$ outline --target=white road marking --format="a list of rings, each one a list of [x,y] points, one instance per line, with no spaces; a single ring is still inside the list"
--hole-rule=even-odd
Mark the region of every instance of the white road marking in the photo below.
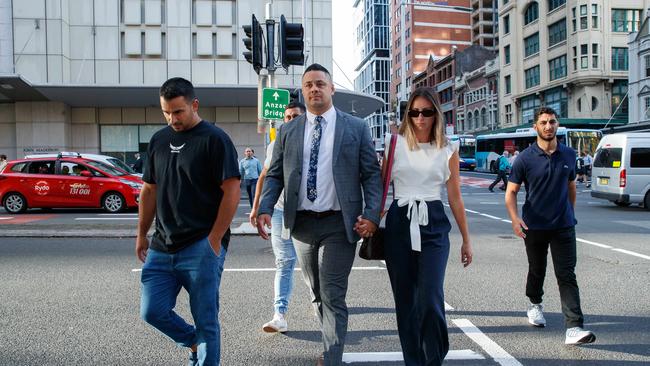
[[[501,218],[494,216],[482,213],[480,213],[480,215],[485,217],[497,220],[502,220]]]
[[[15,217],[0,217],[0,220],[10,220],[14,218]]]
[[[98,216],[132,216],[136,216],[139,214],[137,213],[118,213],[116,214],[104,213],[102,214],[98,214]]]
[[[76,221],[84,221],[97,220],[101,221],[112,220],[138,220],[138,217],[89,217],[84,217],[80,218],[75,218]]]
[[[616,248],[609,245],[599,243],[579,238],[576,238],[576,241],[579,242],[595,246],[606,249],[608,249],[622,253],[634,256],[645,259],[650,260],[650,256],[642,254],[636,252],[623,249]],[[508,223],[513,223],[509,220],[503,219],[490,215],[471,210],[465,209],[468,212],[478,214],[482,216],[502,221]]]
[[[504,203],[502,202],[479,202],[479,204],[492,205],[496,205]]]
[[[453,307],[446,302],[444,303],[445,305],[445,311],[453,311],[454,309]]]
[[[623,249],[615,248],[614,248],[611,250],[634,256],[649,260],[650,260],[650,256],[645,255],[641,254],[631,251]]]
[[[402,352],[363,352],[359,353],[343,353],[343,363],[353,363],[376,362],[392,362],[390,361],[398,362],[403,361],[403,356]],[[444,360],[482,360],[486,358],[482,355],[471,350],[450,350]]]
[[[453,319],[452,322],[457,326],[471,339],[476,343],[489,355],[498,363],[505,366],[524,366],[501,347],[482,332],[467,319]]]
[[[576,241],[591,245],[592,245],[603,248],[609,249],[613,248],[611,246],[594,242],[578,238],[576,238]]]

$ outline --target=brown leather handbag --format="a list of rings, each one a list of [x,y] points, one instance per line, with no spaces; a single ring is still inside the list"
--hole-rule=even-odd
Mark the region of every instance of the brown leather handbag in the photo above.
[[[364,259],[369,260],[381,260],[385,259],[384,250],[384,235],[385,227],[380,226],[386,221],[382,219],[380,225],[372,236],[363,239],[363,241],[359,250],[359,256]],[[383,194],[380,208],[383,214],[384,208],[390,184],[392,167],[394,158],[394,152],[397,140],[397,134],[391,134],[390,146],[386,162],[387,166],[385,176],[383,180]]]

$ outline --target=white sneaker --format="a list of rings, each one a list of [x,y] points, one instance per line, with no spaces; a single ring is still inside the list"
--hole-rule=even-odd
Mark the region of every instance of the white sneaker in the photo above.
[[[263,325],[263,331],[269,333],[273,333],[278,332],[282,333],[287,332],[288,328],[287,320],[286,322],[283,314],[276,313],[271,321],[268,322]]]
[[[543,314],[543,306],[540,302],[540,304],[530,304],[527,311],[528,321],[530,324],[536,327],[545,327],[546,321]]]
[[[591,331],[585,330],[580,327],[574,327],[566,330],[565,344],[570,345],[577,345],[582,344],[591,343],[595,341],[596,337]]]

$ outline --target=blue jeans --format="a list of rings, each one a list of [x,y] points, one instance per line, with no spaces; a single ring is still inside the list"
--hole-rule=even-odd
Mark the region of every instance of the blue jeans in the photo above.
[[[199,365],[220,365],[220,327],[218,318],[219,306],[219,289],[226,251],[223,247],[217,256],[206,238],[175,253],[165,253],[149,248],[142,271],[141,280],[142,285],[141,312],[142,319],[156,328],[181,346],[190,347],[197,344]],[[181,287],[185,288],[189,295],[190,307],[195,326],[190,325],[173,310]]]
[[[293,282],[293,273],[297,258],[294,246],[291,238],[285,240],[281,237],[283,225],[283,210],[275,208],[272,217],[271,241],[275,259],[276,269],[274,287],[274,309],[276,313],[287,314],[289,300],[292,292]]]

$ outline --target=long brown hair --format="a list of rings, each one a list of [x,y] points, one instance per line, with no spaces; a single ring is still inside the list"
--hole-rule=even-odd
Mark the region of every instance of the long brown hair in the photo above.
[[[413,91],[408,101],[402,121],[398,131],[398,133],[406,139],[409,149],[413,151],[419,149],[418,142],[413,125],[412,118],[408,116],[408,112],[411,108],[416,97],[421,97],[425,98],[432,103],[435,112],[433,125],[429,137],[428,142],[436,145],[437,148],[441,148],[447,145],[447,139],[445,135],[444,122],[439,101],[431,88],[423,87],[419,87]]]

